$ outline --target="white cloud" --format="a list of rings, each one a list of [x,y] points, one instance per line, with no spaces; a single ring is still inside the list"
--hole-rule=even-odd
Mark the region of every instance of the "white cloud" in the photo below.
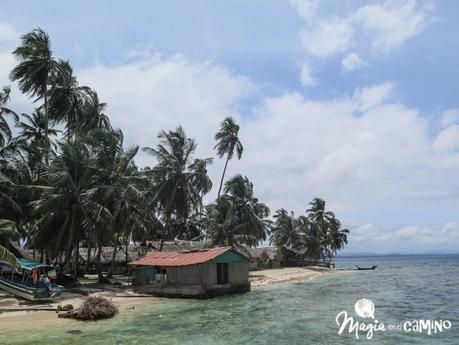
[[[319,5],[317,0],[290,0],[290,2],[291,6],[295,9],[300,16],[306,19],[308,19],[314,15]]]
[[[451,152],[457,150],[459,147],[459,125],[452,125],[441,131],[434,141],[434,148],[441,152]]]
[[[388,0],[381,3],[374,3],[357,8],[354,12],[342,16],[322,17],[317,12],[318,2],[299,1],[291,1],[291,5],[305,21],[304,25],[299,31],[300,38],[305,49],[310,55],[321,58],[325,58],[340,54],[347,54],[342,61],[343,68],[348,71],[363,67],[365,63],[360,59],[359,54],[366,53],[370,50],[374,55],[387,54],[421,32],[433,19],[430,15],[433,7],[426,6],[418,6],[415,0],[400,1]],[[355,52],[350,53],[351,47]]]
[[[193,62],[181,55],[166,57],[154,55],[137,62],[111,67],[100,64],[86,70],[78,71],[79,79],[81,83],[95,88],[103,101],[108,103],[107,111],[114,126],[121,128],[125,134],[126,144],[138,144],[142,146],[154,146],[158,143],[157,136],[160,131],[172,129],[179,125],[183,126],[188,136],[197,139],[198,148],[196,157],[215,157],[213,137],[222,119],[230,115],[240,121],[236,109],[241,101],[253,91],[255,87],[247,78],[233,73],[224,67],[210,62]],[[212,180],[217,183],[222,170],[222,161],[217,159],[211,170]],[[137,160],[141,166],[156,164],[152,157],[140,154]],[[228,168],[230,174],[235,172],[231,163]]]
[[[300,33],[300,37],[303,45],[310,54],[320,57],[326,57],[334,55],[334,54],[346,51],[351,45],[353,36],[353,29],[352,24],[348,19],[342,18],[330,18],[319,21],[314,27],[304,28]]]
[[[441,114],[441,126],[443,127],[447,127],[452,124],[459,122],[459,109],[449,109]]]
[[[409,0],[405,1],[386,1],[381,4],[366,5],[358,9],[355,15],[355,21],[362,25],[363,29],[374,35],[372,48],[375,53],[389,53],[392,49],[400,46],[406,41],[420,32],[424,28],[428,21],[425,9],[419,9],[415,0]]]
[[[393,83],[387,82],[381,84],[370,87],[359,88],[355,90],[353,98],[357,106],[357,109],[364,111],[368,110],[371,108],[379,105],[389,97],[393,89]]]
[[[301,68],[301,73],[300,78],[302,85],[306,87],[313,86],[317,83],[316,82],[315,80],[311,75],[311,71],[309,66],[307,63],[303,63],[302,67]]]
[[[352,53],[348,55],[342,60],[342,65],[344,70],[348,71],[352,71],[358,69],[359,69],[365,66],[365,64],[361,59],[356,53]]]
[[[394,252],[409,253],[418,253],[434,251],[441,252],[459,252],[459,225],[453,221],[445,225],[436,227],[408,226],[397,228],[381,228],[371,223],[366,223],[351,229],[349,237],[349,245],[346,249],[347,252],[360,251],[380,253]]]

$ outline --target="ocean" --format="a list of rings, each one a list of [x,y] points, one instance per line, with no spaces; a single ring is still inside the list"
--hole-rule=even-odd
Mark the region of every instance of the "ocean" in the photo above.
[[[0,335],[0,344],[41,344],[92,345],[121,344],[125,345],[222,344],[359,344],[459,344],[459,255],[444,255],[440,256],[400,256],[340,258],[336,260],[337,268],[352,268],[356,265],[367,266],[378,265],[377,270],[345,272],[324,276],[308,282],[295,282],[258,288],[247,294],[206,300],[164,300],[138,307],[134,310],[122,313],[113,319],[94,323],[73,323],[67,327],[58,329],[24,330],[20,333]],[[358,332],[359,340],[354,331],[349,334],[347,326],[342,334],[338,334],[339,328],[335,319],[340,312],[344,312],[366,330]],[[362,318],[356,315],[354,304],[361,299],[369,299],[374,305],[374,318]],[[373,331],[371,339],[367,338],[368,325],[374,325],[376,320],[385,325],[386,329]],[[437,321],[437,334],[432,327],[430,336],[427,326],[435,323],[425,323],[420,332],[415,326],[421,322]],[[443,328],[441,333],[438,328],[441,323]]]

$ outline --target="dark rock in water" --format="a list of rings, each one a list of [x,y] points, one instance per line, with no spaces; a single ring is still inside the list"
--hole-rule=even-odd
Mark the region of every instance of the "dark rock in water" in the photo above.
[[[69,330],[67,331],[66,332],[66,333],[75,335],[84,333],[80,330]]]

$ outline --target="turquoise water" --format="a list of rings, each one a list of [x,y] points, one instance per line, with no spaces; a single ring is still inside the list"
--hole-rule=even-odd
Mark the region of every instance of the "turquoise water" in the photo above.
[[[459,344],[459,256],[408,256],[402,257],[343,258],[336,261],[338,267],[351,268],[355,265],[378,265],[377,270],[337,274],[319,278],[310,282],[291,283],[261,288],[244,295],[233,296],[209,300],[164,300],[137,308],[133,311],[125,312],[111,320],[94,323],[73,323],[66,328],[52,330],[30,331],[19,334],[0,335],[0,344],[92,344],[138,344],[312,344]],[[343,310],[354,316],[354,304],[360,298],[369,298],[375,303],[375,318],[387,324],[396,324],[407,320],[430,319],[451,320],[452,328],[441,333],[430,335],[397,331],[376,332],[371,340],[365,339],[365,334],[361,333],[360,339],[356,340],[354,334],[338,334],[338,328],[335,322],[336,315]]]

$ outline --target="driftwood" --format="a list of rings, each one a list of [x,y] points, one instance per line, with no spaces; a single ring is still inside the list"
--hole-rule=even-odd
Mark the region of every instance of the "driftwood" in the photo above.
[[[89,296],[83,303],[80,308],[64,313],[58,315],[59,318],[71,318],[79,320],[96,320],[110,318],[114,316],[118,313],[118,309],[112,301],[104,297],[100,296]]]

